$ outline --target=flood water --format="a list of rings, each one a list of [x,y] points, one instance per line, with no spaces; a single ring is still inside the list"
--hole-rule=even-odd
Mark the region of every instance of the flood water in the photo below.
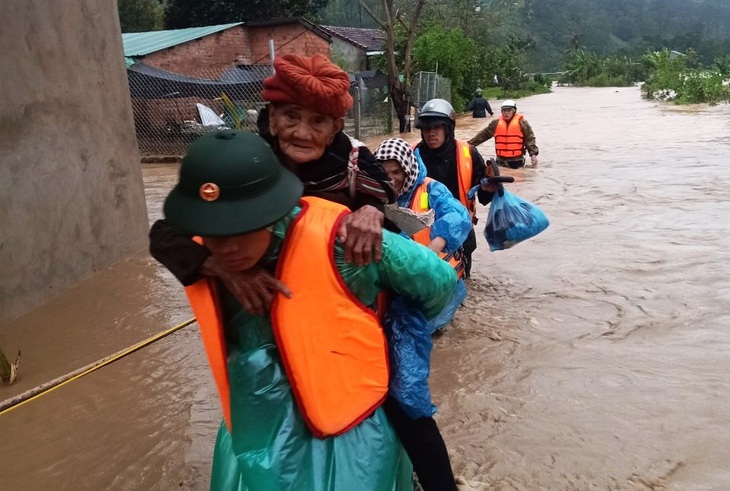
[[[434,343],[432,382],[438,420],[456,472],[478,490],[730,490],[730,339],[730,177],[726,164],[730,150],[730,105],[678,107],[641,100],[638,88],[555,88],[553,93],[518,100],[518,108],[534,128],[541,151],[539,166],[510,172],[518,180],[507,189],[540,205],[552,222],[546,232],[507,251],[490,252],[482,235],[487,209],[480,209],[479,244],[468,299],[451,326]],[[0,416],[0,490],[57,489],[207,489],[212,447],[221,414],[194,323],[106,367]],[[142,253],[66,292],[39,310],[0,328],[0,345],[7,352],[23,348],[22,378],[15,387],[0,387],[0,401],[86,365],[190,318],[182,290],[168,274]],[[151,221],[159,216],[161,200],[176,178],[175,165],[146,165],[144,170]],[[485,124],[468,116],[458,119],[457,137],[467,139]],[[494,156],[492,140],[479,147],[483,156]]]

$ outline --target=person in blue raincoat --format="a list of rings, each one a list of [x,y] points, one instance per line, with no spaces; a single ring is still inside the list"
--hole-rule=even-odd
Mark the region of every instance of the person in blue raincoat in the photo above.
[[[387,413],[413,462],[419,481],[426,490],[455,490],[454,478],[445,444],[433,416],[437,408],[432,404],[428,381],[430,368],[431,334],[451,321],[456,310],[466,296],[464,281],[460,279],[447,304],[438,316],[429,321],[419,307],[400,295],[394,295],[386,313],[384,325],[388,338],[391,368],[390,397],[386,404]],[[459,254],[463,243],[472,228],[471,218],[467,210],[442,183],[428,178],[425,166],[407,143],[399,138],[390,138],[381,143],[374,154],[388,174],[398,195],[397,206],[419,212],[434,209],[434,224],[419,233],[418,241],[441,256],[457,270],[463,270]],[[398,221],[386,207],[386,216]]]
[[[425,165],[419,154],[419,149],[413,150],[402,138],[391,138],[382,142],[375,151],[375,156],[387,172],[397,193],[397,205],[401,208],[411,209],[416,212],[434,211],[434,222],[430,227],[412,237],[438,254],[452,265],[462,279],[463,266],[462,246],[471,229],[471,219],[468,211],[441,182],[428,178]],[[437,317],[429,321],[431,333],[444,327],[451,321],[456,310],[466,296],[466,290],[463,279],[460,280],[450,302]]]

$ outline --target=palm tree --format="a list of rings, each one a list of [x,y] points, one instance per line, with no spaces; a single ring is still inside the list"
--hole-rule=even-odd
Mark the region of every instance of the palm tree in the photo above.
[[[721,76],[726,77],[730,76],[730,55],[725,55],[715,59],[714,62],[715,68],[717,69]]]

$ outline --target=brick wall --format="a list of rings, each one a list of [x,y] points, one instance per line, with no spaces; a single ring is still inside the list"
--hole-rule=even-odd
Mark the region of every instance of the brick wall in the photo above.
[[[269,47],[269,40],[273,38],[276,56],[287,54],[296,54],[304,56],[311,56],[317,54],[323,54],[329,57],[330,53],[330,42],[298,23],[293,24],[250,28],[251,55],[254,63],[267,63],[270,58]]]
[[[249,56],[249,36],[243,26],[238,26],[206,36],[205,37],[150,54],[144,57],[143,63],[175,73],[204,78],[216,78],[240,58],[245,58]]]
[[[276,55],[293,54],[308,56],[319,54],[330,55],[330,43],[298,22],[286,25],[247,28],[238,26],[189,42],[147,55],[143,60],[146,64],[175,73],[204,78],[216,78],[234,63],[250,64],[266,64],[270,61],[269,40],[273,38]]]

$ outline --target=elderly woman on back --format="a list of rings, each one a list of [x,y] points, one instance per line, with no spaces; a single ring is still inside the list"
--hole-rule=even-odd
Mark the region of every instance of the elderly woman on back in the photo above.
[[[270,104],[261,113],[258,123],[260,134],[271,146],[282,164],[304,183],[304,195],[315,196],[343,204],[355,212],[344,219],[338,231],[338,236],[345,246],[345,260],[360,265],[381,259],[383,204],[395,201],[395,193],[385,172],[369,150],[343,133],[345,115],[354,102],[349,92],[349,75],[322,55],[307,57],[284,55],[274,61],[275,74],[264,81],[263,99]],[[262,314],[268,310],[275,292],[291,295],[288,288],[270,274],[258,268],[247,272],[230,272],[204,247],[193,242],[190,236],[173,228],[165,220],[158,220],[150,230],[150,252],[186,286],[194,283],[204,275],[219,277],[248,312]]]

